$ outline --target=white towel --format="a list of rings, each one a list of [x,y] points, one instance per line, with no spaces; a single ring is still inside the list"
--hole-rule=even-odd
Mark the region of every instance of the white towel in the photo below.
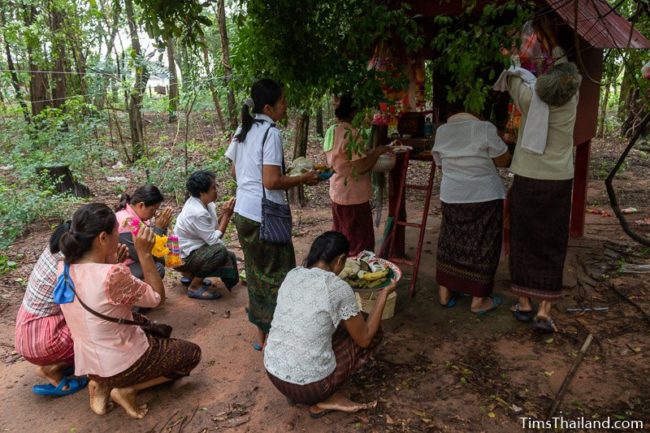
[[[503,71],[493,86],[493,89],[497,91],[507,91],[507,77],[511,75],[520,77],[531,90],[532,97],[526,122],[523,127],[521,147],[533,153],[541,155],[544,154],[548,131],[549,106],[539,98],[535,91],[536,76],[529,71],[520,67],[516,68],[512,66],[508,69]]]

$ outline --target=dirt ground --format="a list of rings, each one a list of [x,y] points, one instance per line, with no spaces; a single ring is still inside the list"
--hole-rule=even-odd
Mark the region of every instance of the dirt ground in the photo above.
[[[503,259],[498,272],[496,292],[505,298],[505,305],[482,319],[469,313],[469,298],[463,298],[455,308],[446,310],[438,306],[434,278],[435,252],[439,220],[439,204],[437,192],[432,201],[421,268],[417,281],[417,294],[411,302],[407,300],[408,271],[399,286],[396,316],[384,322],[385,338],[374,360],[348,386],[353,398],[362,401],[379,400],[375,409],[353,415],[332,414],[315,421],[309,418],[305,407],[291,407],[265,376],[261,354],[251,348],[254,331],[243,312],[247,302],[246,286],[240,285],[215,302],[187,299],[174,271],[164,278],[169,301],[149,316],[173,325],[175,336],[193,341],[203,348],[202,361],[190,377],[140,393],[139,401],[149,403],[150,411],[144,420],[130,420],[119,407],[101,418],[90,412],[86,390],[64,398],[47,398],[34,395],[29,388],[39,381],[32,366],[13,351],[15,318],[29,274],[49,235],[49,227],[43,222],[34,223],[29,233],[14,244],[8,253],[20,268],[0,277],[0,432],[315,432],[521,432],[523,416],[545,420],[561,385],[589,332],[595,336],[557,412],[567,418],[642,420],[650,427],[650,279],[647,274],[633,273],[635,264],[650,263],[650,249],[641,247],[624,234],[608,206],[602,176],[621,148],[598,141],[594,147],[586,235],[581,239],[571,239],[565,274],[566,295],[553,312],[561,332],[552,336],[540,335],[514,320],[507,308],[515,301],[509,291],[508,259]],[[622,207],[635,206],[639,212],[628,216],[634,228],[649,236],[648,225],[639,225],[650,216],[649,178],[650,166],[646,153],[635,151],[617,186]],[[325,184],[310,190],[310,201],[305,209],[294,209],[296,257],[301,262],[314,236],[330,228],[331,220]],[[98,199],[113,204],[116,198],[103,181],[91,183]],[[566,313],[568,307],[609,307],[607,312]],[[411,196],[407,207],[413,216],[422,207],[420,197]],[[407,253],[416,246],[415,232],[407,232]],[[237,241],[233,237],[230,245],[241,259]]]

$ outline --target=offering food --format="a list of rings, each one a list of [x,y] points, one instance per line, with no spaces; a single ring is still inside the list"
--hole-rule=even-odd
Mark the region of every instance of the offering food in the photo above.
[[[338,276],[343,279],[355,289],[378,289],[387,286],[395,275],[392,269],[374,255],[374,253],[365,251],[360,254],[357,258],[348,258],[344,268]]]
[[[327,180],[334,174],[334,170],[330,168],[323,164],[315,164],[310,160],[304,157],[297,157],[291,164],[287,172],[289,176],[297,176],[306,173],[310,171],[317,171],[318,175],[321,180]]]

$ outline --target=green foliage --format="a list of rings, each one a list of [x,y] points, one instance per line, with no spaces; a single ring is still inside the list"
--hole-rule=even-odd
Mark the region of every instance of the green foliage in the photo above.
[[[399,43],[406,52],[414,52],[424,45],[417,24],[409,15],[408,6],[405,2],[395,9],[391,9],[386,2],[371,0],[333,0],[329,1],[307,0],[252,0],[238,2],[240,7],[235,17],[238,32],[232,39],[232,51],[231,60],[239,74],[238,84],[246,89],[254,79],[266,76],[271,77],[284,83],[290,105],[306,108],[325,94],[353,91],[362,106],[374,105],[383,98],[380,85],[391,80],[390,74],[368,69],[368,64],[377,45],[383,42]]]
[[[13,261],[12,261],[5,255],[0,255],[0,276],[12,270],[17,268],[17,263]]]
[[[203,30],[202,26],[212,26],[211,20],[202,14],[203,8],[210,5],[212,1],[190,0],[175,1],[163,0],[135,0],[135,3],[139,5],[142,9],[141,18],[148,34],[160,42],[164,41],[171,37],[178,38],[184,38],[191,44],[196,44],[201,43],[203,35]]]
[[[26,181],[7,183],[0,178],[0,249],[5,249],[19,236],[25,231],[34,220],[39,219],[46,221],[52,219],[62,220],[70,216],[71,205],[81,202],[73,196],[62,194],[55,194],[51,186],[43,188],[39,185]]]
[[[447,102],[463,101],[466,109],[473,112],[482,112],[490,87],[509,60],[500,55],[501,46],[510,46],[512,39],[508,36],[521,28],[523,23],[531,17],[532,7],[526,2],[510,0],[503,4],[487,4],[478,14],[471,5],[463,14],[456,16],[439,16],[435,18],[436,32],[430,47],[438,54],[434,56],[433,67],[437,76],[445,81]]]

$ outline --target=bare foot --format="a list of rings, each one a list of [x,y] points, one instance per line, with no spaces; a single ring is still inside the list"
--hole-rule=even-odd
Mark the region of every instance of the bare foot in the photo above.
[[[377,406],[377,400],[367,403],[356,403],[345,397],[339,393],[335,393],[326,400],[310,407],[309,411],[312,417],[318,417],[332,411],[339,411],[347,413],[352,413],[367,409],[373,408]]]
[[[142,419],[147,414],[148,408],[146,404],[138,406],[136,404],[136,399],[137,391],[133,388],[114,388],[110,393],[111,399],[124,408],[128,415],[137,419]]]
[[[38,366],[36,372],[38,376],[46,380],[55,387],[57,387],[63,378],[63,371],[67,366],[67,364],[60,363],[56,364],[44,366]],[[67,388],[67,384],[63,389],[66,390]]]
[[[97,382],[93,380],[90,380],[88,385],[90,402],[90,407],[93,412],[99,415],[103,415],[112,409],[113,405],[109,400],[109,393],[110,389],[101,385]]]

